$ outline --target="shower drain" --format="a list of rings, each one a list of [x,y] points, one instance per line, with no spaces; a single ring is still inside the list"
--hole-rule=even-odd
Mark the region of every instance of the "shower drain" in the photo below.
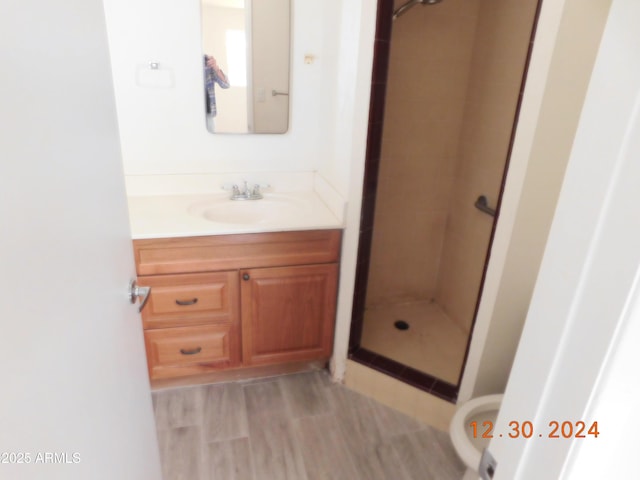
[[[394,326],[399,330],[407,330],[409,329],[409,325],[406,321],[402,320],[398,320],[394,322]]]

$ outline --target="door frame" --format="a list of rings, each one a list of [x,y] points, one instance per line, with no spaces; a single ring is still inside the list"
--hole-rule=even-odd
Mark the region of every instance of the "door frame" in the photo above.
[[[503,401],[494,430],[502,433],[511,421],[531,421],[537,434],[527,439],[495,435],[488,447],[497,461],[496,479],[571,478],[577,472],[586,470],[598,477],[593,468],[601,468],[611,477],[610,467],[635,473],[634,456],[617,455],[615,466],[609,461],[633,436],[633,428],[618,411],[636,411],[630,391],[640,395],[640,379],[634,372],[623,382],[627,391],[606,397],[604,387],[612,380],[624,380],[625,365],[615,364],[619,347],[638,340],[624,337],[638,317],[640,261],[640,225],[634,221],[640,201],[637,180],[640,176],[640,80],[640,37],[637,33],[640,5],[633,0],[613,0],[593,72],[536,286]],[[599,420],[600,437],[548,439],[548,425],[550,421],[575,422],[579,419],[589,425]],[[639,360],[640,352],[635,347],[628,356]],[[593,416],[607,411],[609,421]],[[611,457],[600,456],[606,450]]]
[[[348,352],[348,358],[450,402],[456,403],[470,350],[472,334],[468,338],[462,367],[456,385],[452,384],[425,372],[415,369],[365,348],[361,344],[374,223],[374,217],[377,189],[377,181],[380,164],[385,102],[394,6],[394,0],[378,0],[374,52],[366,149],[358,247]],[[527,52],[507,155],[494,219],[481,281],[476,300],[473,320],[470,331],[473,332],[486,277],[490,253],[493,245],[510,159],[516,136],[516,129],[522,105],[524,91],[533,50],[533,43],[537,30],[543,0],[538,0],[531,33],[531,38]]]

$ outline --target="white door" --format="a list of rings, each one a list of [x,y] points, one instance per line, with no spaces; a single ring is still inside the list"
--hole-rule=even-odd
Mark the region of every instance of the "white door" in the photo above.
[[[0,4],[0,314],[0,479],[54,479],[156,480],[161,478],[149,383],[147,378],[141,324],[137,310],[126,298],[127,281],[135,274],[133,262],[102,2],[98,0],[71,0],[61,3],[36,0],[3,0]]]
[[[614,464],[605,452],[638,450],[634,427],[624,415],[630,411],[637,411],[637,405],[627,403],[638,397],[640,377],[634,372],[626,376],[626,386],[634,395],[621,393],[609,404],[613,415],[598,416],[593,403],[601,389],[617,372],[605,366],[619,344],[618,331],[622,328],[629,332],[630,307],[638,296],[638,273],[640,266],[640,225],[638,219],[640,164],[640,34],[637,27],[640,22],[640,4],[635,0],[613,0],[589,87],[551,231],[520,343],[489,449],[498,462],[494,479],[637,478],[638,467],[633,454],[619,455]],[[631,438],[636,443],[632,449],[626,444]],[[636,347],[634,366],[637,370],[638,351]],[[588,451],[590,456],[573,454]]]

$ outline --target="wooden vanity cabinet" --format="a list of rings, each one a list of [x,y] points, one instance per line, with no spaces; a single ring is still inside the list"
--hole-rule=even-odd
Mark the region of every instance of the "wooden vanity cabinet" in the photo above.
[[[150,299],[142,314],[150,378],[155,379],[173,378],[238,368],[328,359],[332,351],[335,318],[341,230],[317,230],[310,231],[228,235],[198,237],[133,240],[139,286],[152,286]]]

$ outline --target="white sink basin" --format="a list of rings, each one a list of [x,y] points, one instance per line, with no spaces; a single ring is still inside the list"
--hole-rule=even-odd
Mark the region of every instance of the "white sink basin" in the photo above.
[[[295,217],[304,216],[309,206],[305,202],[282,195],[271,195],[259,200],[231,200],[226,197],[193,203],[188,210],[191,215],[198,216],[215,223],[241,225],[261,225],[281,222]]]

